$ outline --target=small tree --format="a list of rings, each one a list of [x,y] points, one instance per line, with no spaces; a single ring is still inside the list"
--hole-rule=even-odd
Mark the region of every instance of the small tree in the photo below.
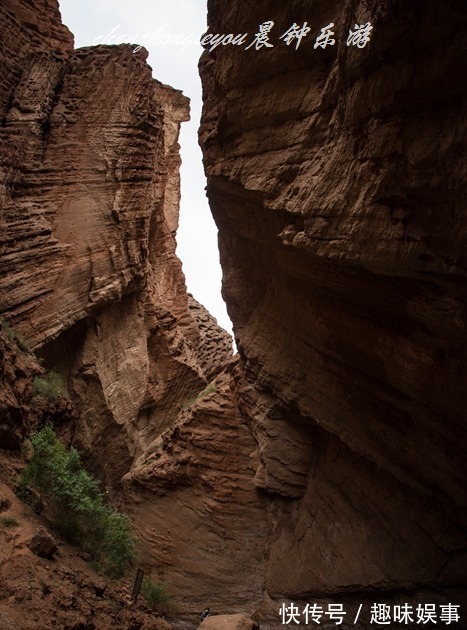
[[[146,577],[143,581],[141,593],[146,602],[152,610],[159,613],[159,614],[173,612],[175,609],[175,605],[173,599],[168,591],[168,585],[164,582],[156,582],[150,577]]]
[[[129,566],[131,566],[135,558],[135,549],[134,540],[131,531],[129,518],[125,515],[111,510],[106,519],[106,526],[104,532],[104,538],[102,544],[103,553],[105,557],[107,566],[107,572],[116,576],[123,575]]]
[[[78,452],[74,449],[67,450],[57,439],[52,427],[48,425],[30,437],[34,452],[20,478],[20,486],[28,487],[37,491],[44,503],[49,517],[67,539],[79,545],[94,557],[109,575],[120,577],[130,567],[135,557],[135,546],[128,517],[113,510],[106,502],[99,488],[99,483],[82,466]]]

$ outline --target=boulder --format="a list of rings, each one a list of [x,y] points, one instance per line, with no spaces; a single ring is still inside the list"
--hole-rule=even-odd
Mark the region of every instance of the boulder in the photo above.
[[[2,494],[0,494],[0,512],[3,512],[9,509],[11,505],[11,501],[5,496]]]
[[[58,545],[53,536],[42,527],[39,527],[28,544],[29,549],[35,554],[40,557],[51,559],[53,559],[54,555],[58,552]]]
[[[236,614],[216,615],[210,615],[204,619],[200,626],[199,625],[200,630],[255,630],[259,627],[251,618],[246,615],[241,613]]]

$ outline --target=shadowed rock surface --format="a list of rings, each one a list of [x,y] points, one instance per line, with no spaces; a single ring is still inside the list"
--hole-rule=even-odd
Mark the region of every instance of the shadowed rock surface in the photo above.
[[[417,593],[426,602],[439,590],[465,602],[465,557],[466,493],[465,480],[466,336],[466,205],[465,116],[466,8],[463,3],[333,2],[262,3],[260,8],[213,0],[209,2],[209,33],[250,33],[248,43],[265,19],[275,20],[268,49],[221,46],[203,54],[200,66],[204,93],[204,109],[200,137],[208,180],[208,197],[219,231],[224,294],[252,395],[240,401],[257,443],[259,464],[254,483],[269,496],[269,535],[262,569],[264,591],[287,600],[333,595],[341,602],[352,591],[367,601],[369,593]],[[374,26],[369,44],[364,49],[345,45],[349,28],[369,22]],[[297,50],[278,38],[294,23],[301,26],[307,20],[311,30]],[[313,48],[320,29],[333,21],[336,46]]]

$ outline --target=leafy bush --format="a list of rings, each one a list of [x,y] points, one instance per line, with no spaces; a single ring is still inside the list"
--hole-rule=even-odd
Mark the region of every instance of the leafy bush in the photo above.
[[[123,575],[132,564],[135,558],[135,546],[129,520],[126,515],[114,511],[110,511],[107,516],[106,524],[102,546],[103,553],[107,563],[107,566],[111,568],[110,572],[119,575]]]
[[[135,557],[135,546],[128,517],[113,510],[105,501],[97,480],[82,468],[78,452],[74,449],[67,450],[57,439],[51,426],[47,426],[29,438],[33,448],[33,454],[20,478],[20,485],[25,486],[37,491],[44,503],[48,516],[68,540],[79,545],[101,564],[106,573],[115,577],[121,577],[131,565]]]
[[[34,377],[33,388],[34,395],[41,395],[51,400],[55,400],[63,396],[68,396],[67,390],[63,382],[61,375],[54,371],[50,371],[44,375]]]
[[[152,610],[161,614],[166,613],[173,612],[175,608],[173,599],[168,591],[168,585],[164,582],[156,582],[150,577],[144,578],[141,590],[141,594],[149,606]]]
[[[8,516],[4,516],[0,517],[0,525],[4,527],[10,528],[11,527],[17,527],[18,523],[15,518]]]

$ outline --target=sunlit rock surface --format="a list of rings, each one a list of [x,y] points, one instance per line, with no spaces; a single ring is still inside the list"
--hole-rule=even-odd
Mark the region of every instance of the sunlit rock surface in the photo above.
[[[180,402],[201,391],[232,354],[231,338],[187,294],[181,265],[175,253],[179,208],[179,125],[190,117],[188,99],[179,92],[153,79],[144,49],[135,54],[131,45],[90,47],[73,51],[73,37],[60,21],[57,2],[25,3],[7,0],[0,8],[1,25],[7,36],[1,39],[0,154],[0,311],[44,361],[45,368],[58,370],[64,378],[81,416],[74,429],[74,443],[87,453],[89,462],[116,492],[121,478],[154,437],[171,424],[179,412]]]

